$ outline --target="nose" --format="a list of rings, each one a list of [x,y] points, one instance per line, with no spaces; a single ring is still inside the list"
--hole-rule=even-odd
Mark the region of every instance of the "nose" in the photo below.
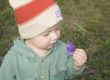
[[[59,38],[59,34],[60,35],[58,31],[52,31],[50,37],[51,35],[51,40],[55,41]]]

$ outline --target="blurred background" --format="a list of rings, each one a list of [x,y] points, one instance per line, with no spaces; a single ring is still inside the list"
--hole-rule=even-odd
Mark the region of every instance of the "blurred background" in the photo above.
[[[62,22],[61,36],[61,40],[65,42],[67,42],[67,40],[72,40],[72,41],[77,48],[83,48],[87,52],[88,58],[86,65],[86,69],[84,73],[79,77],[73,80],[110,80],[110,0],[56,0],[61,8],[64,19],[63,24]],[[7,52],[13,44],[13,40],[17,38],[19,36],[16,23],[14,18],[13,11],[8,2],[8,0],[0,0],[0,64],[1,66],[1,61]]]

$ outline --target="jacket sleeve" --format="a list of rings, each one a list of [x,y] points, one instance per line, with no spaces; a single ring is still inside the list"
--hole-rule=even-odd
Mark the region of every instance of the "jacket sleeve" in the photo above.
[[[72,78],[76,77],[82,74],[85,68],[84,64],[81,68],[82,69],[76,70],[74,67],[74,61],[72,57],[68,57],[67,62],[67,68],[68,66],[67,71],[67,77]]]
[[[0,80],[16,80],[14,74],[12,63],[12,60],[10,54],[7,54],[4,59],[2,65],[0,69]]]

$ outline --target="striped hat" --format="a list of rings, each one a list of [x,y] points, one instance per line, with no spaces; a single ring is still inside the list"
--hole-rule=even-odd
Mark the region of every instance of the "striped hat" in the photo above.
[[[60,21],[63,20],[63,19],[60,9],[57,4],[54,0],[9,0],[9,2],[13,9],[16,21],[18,28],[21,38],[25,39],[34,37],[38,35],[43,32],[50,27],[54,26],[56,24]]]

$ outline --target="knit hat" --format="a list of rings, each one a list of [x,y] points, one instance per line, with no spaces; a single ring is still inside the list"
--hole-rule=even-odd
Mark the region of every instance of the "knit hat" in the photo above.
[[[54,0],[9,0],[9,2],[13,9],[16,21],[18,28],[21,38],[25,39],[34,37],[38,35],[43,32],[50,27],[54,26],[56,24],[60,21],[63,20],[63,19],[60,9],[57,4]]]

